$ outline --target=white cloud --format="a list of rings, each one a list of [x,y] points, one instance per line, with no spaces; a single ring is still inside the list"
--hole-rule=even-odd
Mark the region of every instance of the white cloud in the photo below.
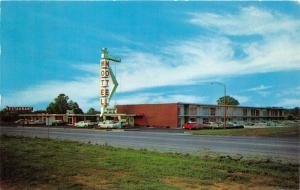
[[[300,107],[300,98],[285,98],[281,100],[281,102],[277,105],[281,106],[290,107]]]
[[[99,86],[97,78],[93,77],[88,77],[84,78],[79,78],[75,80],[71,81],[51,81],[22,90],[9,96],[3,97],[2,99],[5,105],[10,105],[14,106],[21,105],[30,105],[38,103],[49,102],[53,100],[58,94],[63,93],[69,96],[69,98],[73,100],[78,102],[84,109],[89,106],[91,98],[97,97],[99,91],[98,86]]]
[[[273,87],[271,86],[266,86],[262,84],[261,85],[254,87],[244,90],[244,92],[254,92],[260,95],[265,97],[266,96],[270,94],[270,91],[269,90]]]
[[[229,95],[231,96],[238,100],[239,103],[242,104],[247,103],[250,99],[250,98],[246,96],[236,95]]]
[[[226,14],[204,13],[192,13],[192,18],[188,21],[193,24],[217,30],[223,33],[233,35],[247,35],[258,34],[262,35],[278,33],[285,32],[296,32],[296,30],[299,30],[300,22],[299,20],[291,18],[283,14],[277,12],[273,12],[268,10],[259,9],[255,7],[246,7],[241,9],[237,14]]]
[[[120,50],[123,55],[121,63],[117,65],[116,75],[119,85],[117,92],[128,92],[138,90],[144,88],[174,85],[192,84],[201,81],[205,81],[210,78],[232,76],[248,74],[290,70],[300,70],[300,37],[294,34],[300,31],[299,21],[282,14],[255,8],[254,7],[242,8],[238,15],[207,13],[197,13],[192,15],[192,19],[189,22],[209,28],[217,29],[226,34],[239,35],[258,34],[263,36],[261,40],[255,41],[241,42],[239,48],[245,53],[245,57],[241,58],[235,58],[235,43],[225,35],[208,36],[196,37],[189,39],[174,41],[158,49],[158,53],[151,53],[129,50]],[[33,104],[43,102],[49,102],[58,94],[63,92],[79,103],[83,107],[88,107],[93,104],[94,99],[98,97],[98,91],[99,81],[98,77],[99,63],[93,64],[79,64],[75,66],[86,74],[89,73],[88,77],[77,78],[72,81],[49,81],[45,83],[27,88],[2,98],[7,105]],[[139,103],[148,102],[149,98],[136,95],[119,101],[134,103]],[[164,97],[162,94],[154,99],[158,102],[164,102],[179,100],[181,95]],[[194,102],[198,101],[197,97],[193,96],[185,96],[179,101]],[[264,94],[269,87],[262,85],[251,90]],[[246,101],[245,97],[242,101]]]
[[[260,85],[255,87],[254,87],[244,90],[247,91],[262,91],[267,90],[273,87],[271,86]]]
[[[120,64],[118,71],[118,76],[122,86],[122,91],[129,91],[146,87],[151,87],[169,85],[175,85],[195,82],[198,80],[205,80],[208,78],[230,76],[257,73],[271,72],[289,70],[300,69],[300,55],[297,54],[300,52],[300,40],[285,38],[281,38],[259,42],[245,45],[245,51],[248,55],[244,59],[238,60],[233,57],[233,48],[229,39],[222,37],[208,40],[203,38],[191,39],[193,40],[175,42],[163,48],[162,51],[166,54],[172,56],[164,56],[147,53],[137,52],[128,52],[127,57],[124,58],[124,63]],[[255,45],[258,46],[250,48]]]
[[[80,63],[78,64],[73,64],[72,67],[76,69],[81,70],[81,71],[95,74],[99,74],[100,66],[99,64],[88,63],[82,64],[84,63]]]
[[[300,100],[300,86],[296,86],[296,87],[284,89],[283,91],[283,89],[279,92],[276,94],[277,99],[278,98],[287,97],[292,96],[299,97]]]
[[[127,97],[118,98],[115,100],[116,104],[131,104],[150,103],[174,103],[178,102],[191,103],[204,103],[202,102],[208,99],[206,97],[190,95],[178,94],[172,94],[168,95],[161,93],[139,93],[131,96]]]

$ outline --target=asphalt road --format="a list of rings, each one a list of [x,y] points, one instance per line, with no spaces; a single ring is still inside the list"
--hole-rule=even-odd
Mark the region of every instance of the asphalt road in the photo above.
[[[7,127],[1,126],[0,134],[13,135],[17,135],[33,137],[35,136],[43,138],[54,138],[84,142],[89,142],[95,144],[105,144],[117,147],[121,147],[139,149],[145,149],[163,152],[172,152],[187,153],[195,155],[215,154],[235,156],[237,157],[241,155],[245,158],[268,158],[272,159],[299,163],[299,137],[290,137],[286,138],[280,137],[247,137],[225,136],[214,136],[206,135],[196,136],[183,133],[152,132],[130,131],[124,131],[120,130],[112,131],[105,131],[89,129],[52,128],[28,127]]]

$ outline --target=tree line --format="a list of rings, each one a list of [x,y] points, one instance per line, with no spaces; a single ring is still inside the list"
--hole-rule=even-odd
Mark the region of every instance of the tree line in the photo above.
[[[77,102],[68,99],[70,98],[64,94],[60,94],[47,106],[46,111],[47,113],[56,114],[64,114],[68,111],[75,114],[82,114],[84,113],[80,107],[79,106]],[[97,114],[101,112],[95,110],[94,108],[90,108],[87,112],[87,114]]]
[[[48,113],[55,114],[63,114],[67,113],[67,110],[71,111],[71,113],[78,114],[83,114],[83,112],[81,108],[79,106],[77,102],[68,99],[70,98],[64,94],[59,94],[48,106],[46,109],[47,114]],[[236,106],[240,104],[239,103],[238,100],[230,96],[226,96],[226,97],[223,96],[217,100],[217,104],[220,105],[224,105],[225,99],[226,101],[226,105],[232,105]],[[96,111],[94,108],[90,108],[87,112],[87,114],[98,114],[99,112],[100,111]]]

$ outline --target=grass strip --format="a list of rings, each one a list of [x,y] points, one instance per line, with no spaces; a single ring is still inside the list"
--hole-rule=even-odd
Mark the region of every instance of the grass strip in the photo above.
[[[189,131],[194,135],[220,135],[239,136],[268,136],[272,137],[279,136],[293,136],[300,135],[300,127],[280,127],[274,128],[276,127],[272,128],[251,128],[231,129],[212,129],[196,130]]]
[[[1,136],[0,154],[1,156],[1,186],[5,188],[28,189],[176,189],[219,188],[223,189],[244,188],[252,189],[285,188],[298,189],[299,180],[298,165],[285,163],[275,162],[268,160],[256,160],[254,161],[234,160],[229,157],[203,157],[169,153],[160,153],[143,150],[137,150],[117,148],[101,145],[93,145],[61,140],[18,137]]]

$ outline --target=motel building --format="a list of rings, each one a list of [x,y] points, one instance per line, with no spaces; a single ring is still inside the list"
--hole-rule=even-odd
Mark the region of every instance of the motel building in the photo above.
[[[191,121],[196,122],[200,124],[205,124],[211,122],[224,122],[224,106],[201,104],[179,103],[166,103],[164,104],[148,104],[126,105],[118,105],[117,107],[118,113],[131,114],[135,114],[135,126],[161,127],[164,128],[182,128],[182,125]],[[283,108],[265,107],[256,107],[234,106],[227,106],[227,118],[226,116],[228,122],[255,122],[273,120],[284,120],[287,116],[287,110]]]
[[[146,104],[124,105],[117,105],[115,109],[107,109],[107,113],[104,114],[105,119],[117,121],[121,120],[128,123],[128,126],[133,127],[133,126],[140,127],[175,128],[182,128],[183,123],[196,122],[200,124],[206,124],[210,122],[224,122],[224,106],[201,104],[179,103],[163,103],[161,104]],[[235,106],[226,106],[227,112],[227,122],[257,122],[275,120],[284,120],[287,116],[287,110],[283,108],[273,107],[257,107]],[[99,114],[95,115],[79,114],[68,113],[64,114],[33,114],[29,113],[27,114],[20,114],[21,118],[33,121],[40,121],[49,122],[62,121],[70,125],[73,125],[77,122],[87,120],[98,122],[103,120]]]

